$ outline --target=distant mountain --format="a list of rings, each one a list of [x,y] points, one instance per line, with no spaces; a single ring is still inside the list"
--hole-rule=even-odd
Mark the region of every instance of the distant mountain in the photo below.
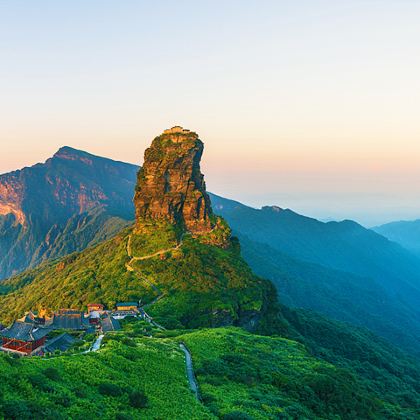
[[[254,209],[234,201],[211,195],[212,202],[216,213],[226,218],[241,241],[243,256],[256,273],[273,281],[279,292],[281,301],[289,305],[315,310],[331,317],[367,327],[397,344],[416,353],[420,353],[420,311],[418,307],[419,298],[420,263],[417,258],[396,244],[352,221],[324,223],[277,207],[266,207],[260,210]]]
[[[102,158],[68,147],[63,147],[51,158],[44,163],[6,174],[0,175],[0,279],[34,266],[45,259],[61,256],[79,250],[111,236],[120,230],[133,216],[134,209],[132,200],[137,170],[137,166]]]
[[[388,223],[383,225],[372,228],[372,230],[382,235],[390,240],[399,244],[405,248],[420,257],[420,218],[419,220],[409,221],[400,221]]]

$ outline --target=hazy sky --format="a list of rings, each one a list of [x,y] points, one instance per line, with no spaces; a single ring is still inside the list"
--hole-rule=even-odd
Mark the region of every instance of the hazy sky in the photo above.
[[[368,225],[396,219],[420,218],[420,0],[340,1],[293,0],[153,1],[86,1],[0,0],[0,173],[43,161],[64,144],[120,160],[141,164],[144,150],[154,137],[166,128],[179,124],[198,132],[206,145],[203,165],[209,190],[253,205],[274,204],[321,218],[353,218]]]

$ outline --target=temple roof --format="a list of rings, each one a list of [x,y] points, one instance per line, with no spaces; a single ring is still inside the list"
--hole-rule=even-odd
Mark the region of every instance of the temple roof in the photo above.
[[[40,328],[31,323],[24,322],[20,321],[15,321],[10,327],[6,329],[1,332],[1,336],[6,338],[13,339],[26,342],[39,340],[48,334],[50,330],[45,328]]]
[[[51,353],[55,351],[56,350],[65,351],[67,350],[75,343],[76,339],[70,335],[66,333],[65,333],[47,342],[44,348],[45,351]]]
[[[79,311],[60,311],[59,313],[55,313],[51,319],[48,324],[52,329],[69,329],[78,330],[86,328],[89,324],[88,320],[84,318],[84,313]]]
[[[139,306],[138,302],[119,302],[115,305],[118,306],[134,306],[138,307]]]

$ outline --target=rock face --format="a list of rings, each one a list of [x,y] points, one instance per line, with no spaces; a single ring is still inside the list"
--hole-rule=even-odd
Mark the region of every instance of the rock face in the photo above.
[[[197,134],[177,126],[163,132],[163,134],[153,140],[151,147],[146,150],[144,163],[138,174],[138,180],[134,202],[136,209],[136,227],[139,232],[152,221],[168,221],[191,233],[198,234],[209,232],[212,228],[212,211],[209,197],[206,191],[204,179],[200,169],[200,163],[204,146]]]

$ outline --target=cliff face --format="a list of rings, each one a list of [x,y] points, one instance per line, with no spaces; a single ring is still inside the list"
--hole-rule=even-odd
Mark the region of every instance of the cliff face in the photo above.
[[[133,219],[134,208],[131,201],[138,167],[98,157],[64,146],[51,158],[44,163],[0,176],[0,279],[34,265],[47,257],[47,253],[51,256],[58,256],[81,249],[92,241],[102,226],[110,227],[106,220],[113,216],[124,219]],[[103,215],[98,215],[98,208],[102,209]],[[60,238],[59,247],[55,242]],[[73,230],[77,224],[78,232]],[[73,232],[69,230],[70,222]]]
[[[200,169],[200,163],[204,146],[197,134],[179,127],[173,127],[154,139],[150,148],[146,149],[144,163],[138,174],[138,180],[134,202],[136,210],[136,227],[139,232],[152,220],[168,221],[191,233],[198,234],[209,232],[212,228],[212,211],[209,197],[206,191],[204,179]]]

